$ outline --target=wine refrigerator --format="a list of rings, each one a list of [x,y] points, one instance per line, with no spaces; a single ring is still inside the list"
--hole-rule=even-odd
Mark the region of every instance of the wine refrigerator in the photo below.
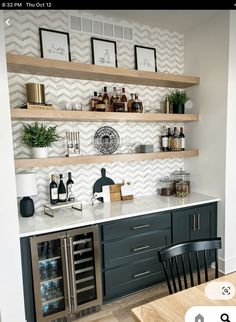
[[[28,321],[42,322],[57,321],[71,321],[86,314],[90,309],[101,307],[102,301],[101,274],[100,267],[99,240],[98,227],[95,225],[61,232],[38,236],[30,237],[29,242],[29,246],[31,255],[33,291],[34,299],[34,320],[29,319]]]

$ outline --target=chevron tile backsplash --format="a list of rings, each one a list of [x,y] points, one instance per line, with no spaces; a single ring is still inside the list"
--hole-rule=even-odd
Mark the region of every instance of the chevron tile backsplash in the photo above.
[[[76,166],[53,167],[34,169],[37,173],[38,194],[35,198],[36,210],[41,210],[43,204],[48,202],[48,186],[51,173],[65,173],[71,171],[76,185],[76,196],[87,203],[91,200],[93,183],[100,177],[100,169],[104,166],[107,170],[107,176],[111,177],[117,183],[127,178],[133,182],[135,196],[151,194],[157,192],[158,179],[170,173],[184,165],[184,159],[169,159],[134,162],[119,162],[99,164],[84,164]],[[84,110],[89,110],[89,100],[95,90],[102,91],[104,84],[110,91],[114,85],[119,88],[125,86],[127,93],[137,92],[144,104],[144,108],[156,109],[171,90],[167,88],[107,83],[95,81],[78,80],[50,77],[9,73],[9,89],[11,106],[14,107],[26,102],[25,83],[32,82],[45,83],[46,103],[52,103],[60,108],[64,109],[66,105],[72,106],[77,108],[82,106]],[[2,14],[13,22],[6,29],[6,52],[36,56],[40,56],[39,33],[39,27],[63,31],[70,33],[70,44],[72,61],[78,61],[82,63],[92,63],[90,35],[69,31],[69,13],[91,15],[80,11],[9,11],[5,10]],[[157,71],[162,72],[182,74],[184,66],[184,42],[183,35],[176,32],[172,32],[134,23],[129,23],[133,30],[133,42],[117,41],[118,67],[134,69],[134,44],[156,48],[157,58]],[[59,133],[63,138],[67,130],[80,132],[81,154],[97,154],[93,144],[94,134],[99,127],[106,125],[112,126],[118,131],[122,144],[118,151],[124,153],[132,150],[140,143],[152,143],[156,152],[159,148],[159,137],[163,123],[137,123],[119,122],[115,123],[101,122],[52,122],[58,126]],[[22,130],[22,122],[13,122],[14,152],[16,158],[29,157],[29,150],[20,143],[20,138]],[[49,152],[50,156],[65,155],[65,141],[61,140],[55,144]],[[112,18],[105,20],[115,22]],[[96,17],[103,20],[102,16]],[[122,24],[123,20],[118,22]],[[180,126],[184,124],[176,124]]]

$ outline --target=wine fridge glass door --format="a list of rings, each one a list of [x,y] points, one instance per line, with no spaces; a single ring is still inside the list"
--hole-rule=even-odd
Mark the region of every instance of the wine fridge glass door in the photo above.
[[[57,318],[67,315],[70,310],[71,312],[70,305],[69,291],[68,261],[66,260],[67,254],[67,245],[65,235],[64,233],[58,233],[36,237],[31,237],[31,246],[32,262],[34,285],[35,304],[36,308],[37,321],[51,321]]]
[[[102,304],[101,281],[99,246],[98,227],[96,226],[91,226],[89,227],[68,231],[69,250],[69,254],[71,270],[71,275],[73,300],[72,307],[73,313],[93,306]]]

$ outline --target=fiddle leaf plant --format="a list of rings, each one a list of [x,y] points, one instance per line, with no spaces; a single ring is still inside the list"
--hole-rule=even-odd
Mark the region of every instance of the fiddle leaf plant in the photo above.
[[[61,138],[57,133],[56,128],[57,130],[57,126],[45,126],[42,122],[40,125],[37,121],[33,124],[23,124],[23,134],[21,140],[21,142],[25,144],[26,146],[30,148],[41,147],[51,147],[52,143],[59,140]]]
[[[169,96],[168,94],[168,96],[170,103],[175,104],[185,104],[190,98],[184,90],[180,91],[178,90],[173,91]]]

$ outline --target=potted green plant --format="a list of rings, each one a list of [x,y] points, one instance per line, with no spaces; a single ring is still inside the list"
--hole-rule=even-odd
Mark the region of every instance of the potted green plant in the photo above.
[[[174,91],[169,95],[168,94],[169,101],[173,106],[173,113],[176,114],[184,114],[185,112],[185,104],[190,98],[184,90],[180,91],[178,89]]]
[[[30,148],[32,152],[32,156],[35,158],[47,158],[48,154],[48,152],[47,148],[52,146],[52,143],[59,140],[61,138],[57,133],[56,128],[57,130],[57,126],[47,126],[42,123],[35,122],[34,124],[23,124],[23,134],[21,140],[26,146]]]

